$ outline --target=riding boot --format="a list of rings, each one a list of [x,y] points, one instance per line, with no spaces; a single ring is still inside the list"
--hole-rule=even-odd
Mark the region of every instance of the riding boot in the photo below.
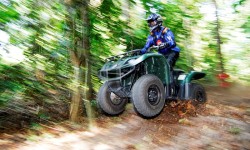
[[[171,95],[174,95],[175,93],[175,83],[173,75],[173,71],[171,71],[170,74],[170,85]]]

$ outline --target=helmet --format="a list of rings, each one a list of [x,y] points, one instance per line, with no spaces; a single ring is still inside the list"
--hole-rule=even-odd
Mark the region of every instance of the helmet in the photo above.
[[[159,14],[153,13],[150,15],[149,15],[147,19],[146,19],[148,23],[148,25],[150,28],[150,32],[151,32],[157,28],[161,26],[162,26],[162,21],[163,23],[161,16]]]

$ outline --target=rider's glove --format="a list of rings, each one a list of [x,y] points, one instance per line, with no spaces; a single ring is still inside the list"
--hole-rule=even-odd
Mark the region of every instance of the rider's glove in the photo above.
[[[146,50],[148,49],[144,48],[140,50],[140,55],[144,54],[148,51]]]
[[[163,49],[167,47],[168,45],[168,43],[162,43],[159,45],[159,49]]]

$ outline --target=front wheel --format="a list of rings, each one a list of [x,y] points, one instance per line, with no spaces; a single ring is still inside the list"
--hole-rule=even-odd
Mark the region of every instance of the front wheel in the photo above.
[[[140,115],[143,117],[148,118],[152,118],[157,116],[162,111],[165,104],[165,94],[164,87],[161,81],[157,76],[148,74],[141,77],[136,81],[132,89],[132,99],[135,111]]]
[[[128,100],[126,98],[122,98],[118,96],[114,93],[111,91],[111,87],[115,87],[119,86],[117,84],[119,83],[115,82],[105,82],[101,87],[98,93],[97,101],[98,103],[99,108],[106,114],[114,116],[114,115],[118,115],[122,113],[125,109],[125,105],[127,104]]]

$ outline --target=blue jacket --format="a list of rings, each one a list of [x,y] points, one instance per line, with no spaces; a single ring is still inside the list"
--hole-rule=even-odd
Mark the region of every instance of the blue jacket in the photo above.
[[[169,45],[166,48],[160,49],[157,51],[160,53],[164,55],[165,55],[172,50],[178,52],[180,52],[180,48],[176,46],[176,44],[174,36],[171,30],[167,28],[161,27],[160,30],[156,31],[155,31],[148,36],[146,44],[142,50],[141,48],[141,54],[143,54],[147,52],[148,48],[149,48],[154,45],[157,46],[161,44],[162,43],[166,43]]]

